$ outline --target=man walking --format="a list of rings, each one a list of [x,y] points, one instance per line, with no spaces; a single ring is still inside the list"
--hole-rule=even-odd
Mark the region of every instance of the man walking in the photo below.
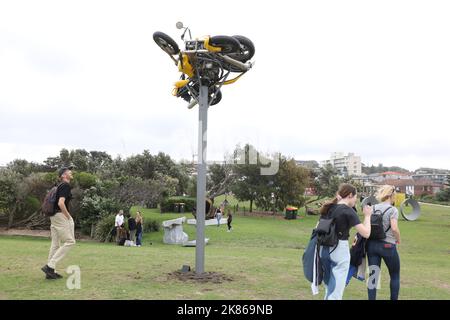
[[[57,263],[63,259],[71,248],[76,243],[74,233],[74,222],[69,210],[69,205],[72,198],[70,183],[73,178],[72,171],[72,167],[64,167],[59,170],[58,174],[61,182],[57,187],[54,210],[54,215],[50,216],[51,226],[51,245],[47,264],[40,269],[46,274],[46,279],[58,279],[63,277],[55,271]]]

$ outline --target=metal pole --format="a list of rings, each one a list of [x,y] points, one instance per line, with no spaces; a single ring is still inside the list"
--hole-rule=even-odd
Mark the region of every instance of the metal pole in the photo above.
[[[208,103],[208,86],[200,85],[199,106],[199,117],[198,140],[198,154],[197,177],[197,199],[196,222],[196,274],[200,274],[204,273],[205,243],[205,235],[204,231],[205,227],[205,210],[206,188],[206,165],[207,143],[207,127]]]

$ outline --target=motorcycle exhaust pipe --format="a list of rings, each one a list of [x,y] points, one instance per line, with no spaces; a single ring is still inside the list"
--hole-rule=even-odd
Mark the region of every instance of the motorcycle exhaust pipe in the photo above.
[[[222,58],[228,63],[242,70],[243,71],[247,71],[252,68],[252,64],[250,61],[246,63],[243,63],[234,59],[230,58],[229,56],[223,55]]]
[[[197,102],[194,98],[189,104],[187,107],[188,109],[192,109],[196,104],[197,106]]]

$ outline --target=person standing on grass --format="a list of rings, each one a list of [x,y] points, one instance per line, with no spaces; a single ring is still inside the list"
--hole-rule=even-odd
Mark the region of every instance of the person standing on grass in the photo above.
[[[353,208],[357,200],[357,191],[355,187],[349,184],[341,184],[335,198],[331,201],[324,204],[320,210],[321,218],[329,219],[334,218],[335,230],[337,234],[338,242],[335,247],[323,246],[320,247],[320,259],[324,270],[325,300],[342,300],[350,265],[350,254],[348,238],[350,229],[354,226],[363,238],[368,238],[371,231],[371,224],[370,217],[372,213],[372,209],[369,205],[363,208],[365,222],[361,223],[357,214]]]
[[[231,210],[228,210],[228,214],[226,215],[228,215],[227,222],[228,229],[227,232],[230,232],[232,229],[231,222],[232,224],[232,217]]]
[[[119,234],[120,230],[122,227],[124,223],[123,210],[120,210],[118,214],[116,215],[115,219],[116,237],[116,241],[120,240],[119,239]]]
[[[216,214],[215,214],[217,221],[217,227],[220,227],[221,217],[222,219],[222,213],[221,208],[217,208],[216,210]]]
[[[137,233],[136,234],[136,244],[139,248],[142,244],[143,226],[143,218],[140,211],[137,211],[136,216],[136,229]]]
[[[394,186],[384,185],[377,190],[376,198],[380,203],[374,205],[374,211],[383,213],[382,220],[382,225],[385,235],[385,239],[373,239],[370,237],[367,243],[367,251],[369,270],[369,275],[378,277],[382,258],[388,269],[390,277],[390,300],[398,300],[400,285],[400,260],[396,245],[400,244],[400,231],[398,225],[398,211],[395,206],[396,190]],[[369,300],[376,300],[376,296],[377,292],[376,285],[372,287],[368,287],[368,296]],[[378,282],[377,278],[374,282]]]
[[[132,214],[128,214],[128,227],[130,235],[129,240],[133,241],[135,244],[136,240],[136,220],[130,215]]]
[[[40,269],[45,273],[47,279],[59,279],[63,277],[56,272],[57,263],[61,261],[75,244],[74,225],[74,221],[69,211],[69,205],[72,198],[70,182],[73,178],[72,167],[68,167],[64,167],[59,170],[58,175],[61,182],[58,186],[56,192],[56,199],[54,207],[54,215],[50,216],[51,226],[51,245],[47,264]]]

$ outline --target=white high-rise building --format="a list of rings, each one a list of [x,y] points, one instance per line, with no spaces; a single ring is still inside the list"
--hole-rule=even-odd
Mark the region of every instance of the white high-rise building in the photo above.
[[[361,157],[357,156],[353,153],[348,153],[347,155],[341,152],[333,152],[329,160],[322,161],[321,164],[323,166],[330,164],[337,169],[340,173],[344,175],[355,176],[361,176],[362,170]]]

